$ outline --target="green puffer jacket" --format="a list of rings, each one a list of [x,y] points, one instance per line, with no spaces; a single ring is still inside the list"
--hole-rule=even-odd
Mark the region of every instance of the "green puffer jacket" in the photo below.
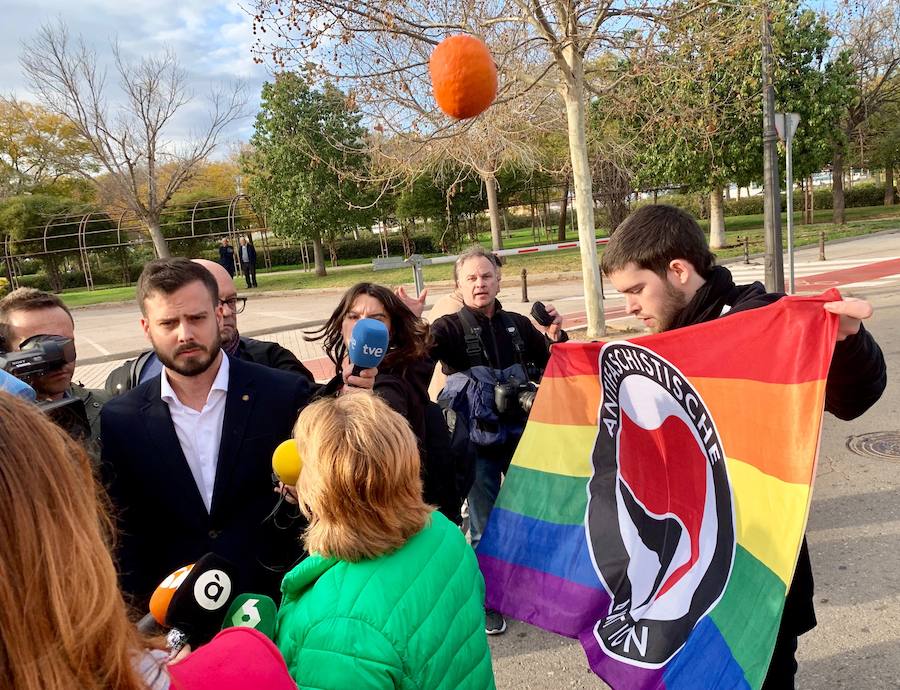
[[[287,574],[282,583],[283,601],[279,612],[276,640],[293,678],[301,689],[334,690],[360,690],[400,688],[407,690],[494,689],[491,659],[484,628],[484,583],[473,552],[458,528],[436,511],[429,524],[397,551],[375,559],[354,563],[312,555]]]

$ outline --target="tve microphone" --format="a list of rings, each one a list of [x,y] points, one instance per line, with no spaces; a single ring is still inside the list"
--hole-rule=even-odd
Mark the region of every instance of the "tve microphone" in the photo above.
[[[0,391],[10,394],[33,403],[36,399],[36,393],[34,389],[25,382],[9,373],[4,370],[0,369]]]
[[[188,642],[195,646],[209,641],[220,628],[223,614],[227,609],[237,592],[235,585],[236,567],[227,560],[213,553],[208,553],[198,560],[183,579],[173,594],[166,613],[165,620],[166,625],[183,633],[185,638],[181,642]]]
[[[544,327],[548,327],[553,324],[553,318],[546,309],[545,305],[542,302],[538,301],[533,304],[531,311],[531,315],[537,323]]]
[[[286,485],[291,487],[296,486],[302,467],[302,460],[299,454],[295,439],[289,439],[278,445],[273,453],[272,462],[273,470],[280,481]]]
[[[348,351],[349,360],[354,365],[353,374],[358,376],[361,370],[376,367],[381,363],[387,353],[389,342],[389,331],[383,322],[373,319],[365,318],[357,321],[352,330]]]
[[[264,634],[270,639],[274,640],[275,628],[277,616],[277,608],[273,599],[265,595],[253,594],[241,594],[235,598],[225,616],[222,626],[222,630],[233,627],[245,627],[254,629]]]

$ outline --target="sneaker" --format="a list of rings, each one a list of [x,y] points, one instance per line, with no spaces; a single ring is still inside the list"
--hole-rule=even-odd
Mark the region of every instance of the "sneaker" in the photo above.
[[[507,628],[507,624],[502,614],[496,610],[490,609],[485,609],[485,618],[486,622],[485,627],[485,631],[487,635],[499,635],[504,633]]]

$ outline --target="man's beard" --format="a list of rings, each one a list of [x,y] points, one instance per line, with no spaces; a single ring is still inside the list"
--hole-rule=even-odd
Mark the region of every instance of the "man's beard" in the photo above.
[[[208,348],[195,342],[188,343],[178,346],[171,356],[154,346],[158,359],[166,368],[186,377],[194,377],[206,372],[217,358],[221,349],[221,340],[218,333],[212,346]],[[204,352],[206,356],[195,357],[179,362],[175,359],[181,352],[193,349],[200,350],[202,356]]]
[[[657,327],[651,330],[657,333],[663,332],[669,330],[679,315],[685,308],[689,301],[686,295],[678,290],[666,281],[665,286],[665,300],[660,310]]]

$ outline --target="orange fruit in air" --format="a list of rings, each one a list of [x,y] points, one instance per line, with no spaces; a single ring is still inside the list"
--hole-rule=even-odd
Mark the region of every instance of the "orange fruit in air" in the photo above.
[[[454,35],[443,40],[434,50],[430,58],[429,67],[435,100],[442,111],[453,118],[462,119],[474,117],[488,108],[494,100],[497,90],[497,70],[492,57],[486,45],[478,38],[468,35]]]

